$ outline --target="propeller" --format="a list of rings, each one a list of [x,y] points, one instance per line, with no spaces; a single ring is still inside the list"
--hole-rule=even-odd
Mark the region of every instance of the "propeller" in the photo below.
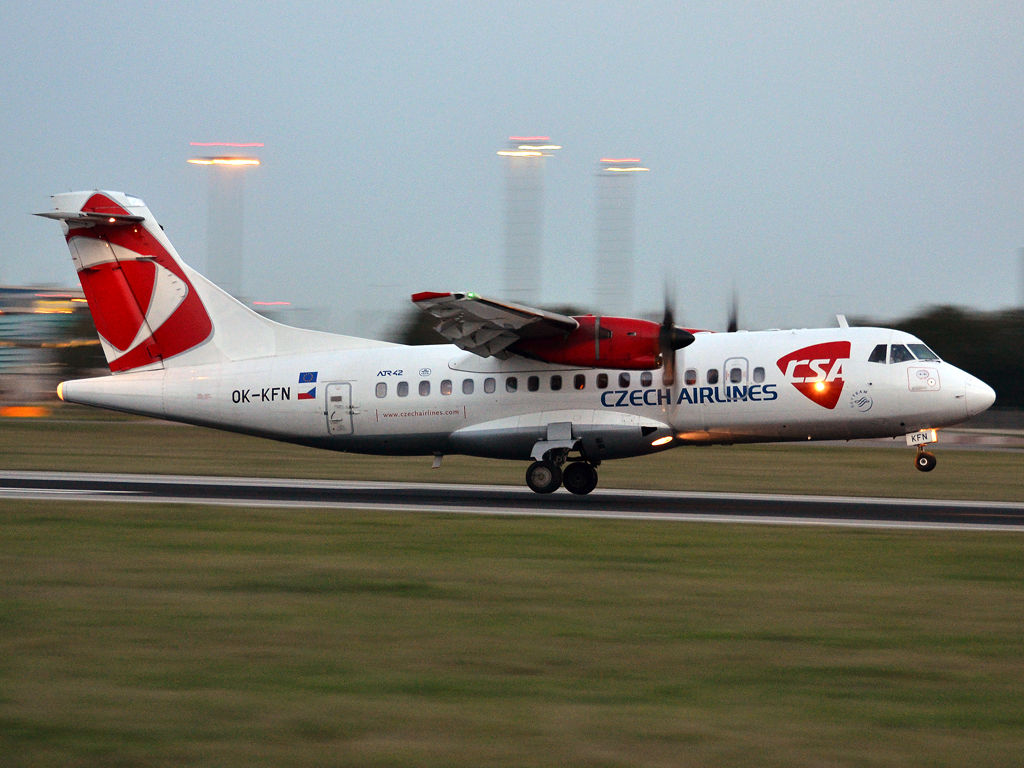
[[[729,315],[727,332],[734,333],[738,331],[738,300],[735,286],[733,289]]]
[[[659,332],[658,341],[663,364],[663,381],[665,385],[670,386],[674,384],[676,365],[676,351],[689,345],[695,341],[695,337],[689,332],[674,325],[674,313],[671,300],[666,294],[665,309],[663,319]]]

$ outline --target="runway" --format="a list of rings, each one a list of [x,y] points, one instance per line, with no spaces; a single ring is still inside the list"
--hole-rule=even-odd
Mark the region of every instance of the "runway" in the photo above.
[[[886,528],[915,528],[1012,531],[1024,532],[1024,503],[760,494],[738,494],[674,491],[599,490],[583,498],[562,491],[543,496],[515,486],[469,485],[158,475],[0,471],[0,499],[206,504],[257,507],[330,508],[483,514],[547,516],[695,522],[720,522]]]

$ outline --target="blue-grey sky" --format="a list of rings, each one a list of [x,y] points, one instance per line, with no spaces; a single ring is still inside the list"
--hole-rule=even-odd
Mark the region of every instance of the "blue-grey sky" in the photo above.
[[[186,164],[190,141],[262,141],[261,166],[247,173],[245,285],[250,297],[330,309],[325,322],[337,330],[373,335],[421,289],[501,293],[504,208],[502,161],[494,154],[511,134],[547,134],[564,147],[546,168],[543,302],[593,307],[595,161],[602,156],[639,156],[652,171],[636,179],[636,309],[658,311],[666,277],[674,283],[679,313],[688,324],[722,329],[733,284],[739,293],[742,325],[752,328],[821,325],[838,313],[892,318],[936,302],[996,309],[1021,302],[1019,248],[1024,246],[1024,4],[1008,2],[711,3],[422,3],[7,3],[0,65],[0,282],[76,281],[55,224],[31,217],[54,192],[96,187],[122,190],[145,199],[188,264],[205,267],[206,183],[203,169]]]

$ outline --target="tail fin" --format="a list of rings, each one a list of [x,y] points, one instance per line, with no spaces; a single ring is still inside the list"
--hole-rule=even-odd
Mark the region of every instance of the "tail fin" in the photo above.
[[[283,353],[384,345],[378,342],[281,326],[256,314],[183,263],[144,202],[119,192],[94,191],[53,195],[55,209],[38,215],[62,221],[71,255],[93,317],[109,367],[113,373],[236,360]]]

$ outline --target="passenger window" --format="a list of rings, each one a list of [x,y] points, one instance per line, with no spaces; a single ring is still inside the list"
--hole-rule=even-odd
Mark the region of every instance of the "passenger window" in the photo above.
[[[451,395],[453,389],[451,380],[442,380],[440,387],[440,393],[443,395]]]
[[[397,384],[396,392],[398,397],[404,397],[408,396],[409,392],[409,385],[407,381],[402,381]]]
[[[729,377],[729,381],[734,384],[741,382],[743,377],[742,370],[738,367],[730,370]]]
[[[562,387],[562,377],[558,375],[553,375],[550,380],[550,386],[552,391],[559,391]]]
[[[577,390],[584,390],[586,383],[586,376],[582,374],[578,374],[574,376],[573,387]]]
[[[387,391],[387,383],[383,382],[376,383],[375,392],[377,398],[382,398],[386,397]]]
[[[462,384],[462,388],[463,394],[469,395],[473,394],[475,385],[474,380],[470,379],[464,379]]]
[[[596,378],[596,387],[599,389],[604,389],[608,387],[608,375],[605,373],[599,373]]]
[[[902,362],[911,361],[915,359],[908,349],[903,345],[895,344],[890,347],[890,364],[900,363]]]
[[[887,344],[880,344],[875,346],[868,359],[868,362],[879,363],[885,363],[887,355]]]
[[[717,369],[709,369],[707,372],[707,383],[713,385],[718,383],[719,379],[719,373]]]
[[[618,383],[620,388],[628,388],[630,385],[630,374],[627,372],[621,372],[618,377]]]
[[[755,367],[753,373],[753,381],[759,384],[765,382],[765,369],[762,367]]]
[[[431,388],[429,380],[422,380],[419,384],[418,390],[420,396],[429,396]]]
[[[518,384],[516,377],[508,377],[506,380],[506,390],[509,392],[516,392]]]
[[[528,391],[535,392],[539,390],[539,376],[530,376],[527,381]]]
[[[652,386],[653,382],[653,375],[650,371],[646,371],[641,374],[641,378],[640,383],[642,387],[648,387]]]
[[[917,359],[924,361],[940,361],[940,358],[924,344],[908,344],[909,349],[913,352]]]
[[[484,391],[489,394],[494,393],[496,387],[496,383],[495,378],[489,377],[484,380]]]
[[[691,386],[697,384],[697,373],[695,369],[686,369],[684,376],[684,381],[687,386]]]

